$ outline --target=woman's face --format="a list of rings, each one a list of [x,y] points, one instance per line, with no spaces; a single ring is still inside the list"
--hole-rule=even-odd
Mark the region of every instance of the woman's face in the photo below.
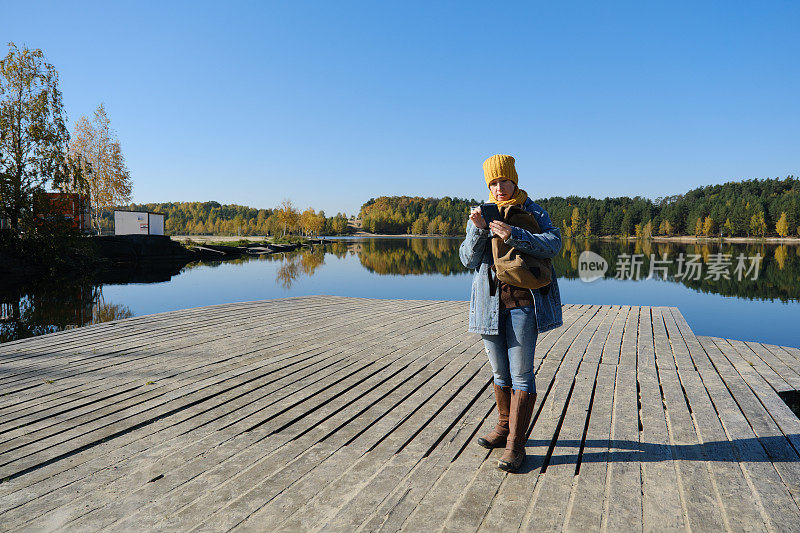
[[[506,179],[494,179],[489,184],[489,188],[494,197],[498,201],[505,201],[511,199],[515,191],[516,186],[513,181]]]

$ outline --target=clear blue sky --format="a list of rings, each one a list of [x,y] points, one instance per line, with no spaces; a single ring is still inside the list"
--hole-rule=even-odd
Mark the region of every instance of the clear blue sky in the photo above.
[[[315,2],[52,2],[5,0],[0,10],[0,38],[40,49],[59,72],[70,125],[104,101],[134,178],[134,202],[210,200],[271,208],[288,196],[298,206],[354,214],[365,200],[382,195],[487,197],[481,169],[483,159],[497,152],[515,155],[522,187],[534,198],[571,195],[655,197],[680,193],[697,186],[735,180],[800,175],[800,2],[631,2]]]

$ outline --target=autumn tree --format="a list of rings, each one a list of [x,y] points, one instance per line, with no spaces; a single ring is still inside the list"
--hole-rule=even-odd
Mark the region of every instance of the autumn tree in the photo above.
[[[294,206],[290,199],[284,199],[278,208],[275,212],[284,235],[288,232],[294,231],[298,226],[300,215]]]
[[[780,237],[787,237],[789,228],[788,223],[787,216],[786,212],[782,212],[780,217],[776,224],[776,231]]]
[[[345,214],[341,213],[337,213],[337,215],[331,219],[331,225],[332,229],[335,234],[341,234],[345,232],[347,228],[347,218]]]
[[[653,227],[652,220],[648,220],[646,224],[642,227],[642,237],[646,239],[650,239],[652,235],[652,231]]]
[[[323,228],[325,222],[324,215],[320,216],[313,208],[309,207],[299,216],[299,223],[305,235],[319,235]]]
[[[728,217],[722,227],[729,236],[733,234],[734,229],[733,228],[733,224],[730,219]]]
[[[713,220],[710,216],[706,216],[703,222],[703,233],[705,236],[709,236],[713,233],[714,225]]]
[[[88,193],[93,210],[93,219],[99,234],[102,211],[117,205],[130,203],[132,187],[131,177],[126,165],[116,133],[112,128],[103,103],[95,110],[91,121],[83,115],[76,124],[74,134],[69,146],[70,154],[89,164],[90,173],[83,187],[66,187],[67,191]]]
[[[411,233],[415,235],[420,235],[425,233],[429,222],[429,218],[424,214],[418,218],[412,223],[411,228]]]
[[[0,60],[0,219],[7,219],[14,234],[18,236],[20,229],[32,229],[34,220],[34,200],[37,193],[44,191],[46,186],[58,187],[69,182],[81,182],[80,170],[67,156],[67,145],[69,138],[56,68],[45,61],[42,51],[38,49],[19,48],[13,43],[9,43],[7,55]]]
[[[571,214],[571,218],[570,235],[574,235],[577,236],[580,232],[581,218],[578,207],[574,207]]]

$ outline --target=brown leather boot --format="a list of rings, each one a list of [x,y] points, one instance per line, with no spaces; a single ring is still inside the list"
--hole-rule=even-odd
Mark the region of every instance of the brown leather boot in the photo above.
[[[530,421],[537,394],[524,391],[512,390],[511,405],[509,415],[509,433],[505,450],[498,463],[498,467],[504,471],[513,472],[517,471],[522,464],[525,457],[525,443],[527,439],[526,434]]]
[[[477,443],[482,446],[489,449],[501,447],[504,447],[509,433],[509,412],[511,400],[511,386],[501,387],[493,383],[496,403],[498,414],[498,421],[493,431],[485,436],[477,439]]]

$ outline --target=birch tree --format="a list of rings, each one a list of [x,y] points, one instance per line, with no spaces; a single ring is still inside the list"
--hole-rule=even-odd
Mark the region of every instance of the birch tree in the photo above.
[[[69,138],[56,68],[45,61],[42,51],[38,49],[19,48],[13,43],[9,43],[7,55],[0,60],[0,219],[8,219],[13,233],[18,236],[20,230],[32,229],[34,219],[34,197],[48,185],[57,186],[74,177],[71,173],[74,169],[67,158],[66,148]]]
[[[299,212],[296,209],[290,199],[284,199],[280,205],[275,211],[275,214],[283,230],[283,236],[285,236],[287,232],[295,230],[299,222],[300,216]]]
[[[101,103],[95,111],[91,122],[86,116],[82,116],[77,123],[69,147],[71,156],[85,163],[90,171],[82,187],[64,187],[71,192],[79,192],[88,194],[92,208],[92,218],[99,234],[102,211],[117,205],[130,203],[132,188],[132,181],[116,133],[110,126],[110,120],[107,115],[104,104]]]

